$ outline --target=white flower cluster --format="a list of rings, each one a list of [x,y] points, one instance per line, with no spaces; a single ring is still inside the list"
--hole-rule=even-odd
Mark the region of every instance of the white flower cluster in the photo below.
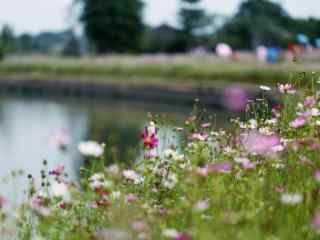
[[[290,205],[296,205],[302,202],[303,198],[303,196],[301,194],[297,193],[285,193],[281,195],[281,201],[283,204]]]
[[[109,180],[106,179],[103,173],[94,173],[89,179],[89,185],[92,189],[105,188],[111,188],[113,186],[113,182]]]
[[[78,147],[79,150],[82,155],[89,157],[100,157],[103,155],[104,151],[104,145],[98,143],[94,141],[89,141],[85,142],[81,142]]]
[[[142,184],[144,182],[144,178],[145,177],[141,176],[133,170],[126,170],[122,172],[123,175],[125,179],[132,182],[137,185],[140,184]]]

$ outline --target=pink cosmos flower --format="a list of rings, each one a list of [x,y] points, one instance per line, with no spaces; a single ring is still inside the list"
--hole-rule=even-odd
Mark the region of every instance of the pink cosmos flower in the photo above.
[[[300,156],[299,159],[300,159],[300,163],[303,165],[313,166],[314,164],[315,163],[311,161],[311,160],[304,156]]]
[[[220,44],[217,44],[216,48],[216,52],[217,56],[224,58],[228,58],[231,57],[232,53],[232,49],[228,44],[222,43],[218,43]]]
[[[199,168],[196,170],[197,174],[203,177],[207,177],[209,172],[207,167],[203,167]]]
[[[200,127],[205,128],[209,128],[211,125],[211,123],[204,123],[200,125],[202,126]]]
[[[157,136],[157,130],[156,128],[154,132],[149,132],[148,126],[147,128],[146,126],[142,134],[141,133],[141,137],[143,141],[145,147],[150,149],[154,149],[154,148],[158,147],[159,140]]]
[[[45,207],[44,202],[45,204],[45,199],[44,197],[40,195],[35,195],[31,200],[30,206],[33,210],[37,211],[40,215],[44,216],[48,216],[51,215],[51,209],[47,207]]]
[[[159,156],[159,155],[156,150],[157,149],[151,149],[147,151],[145,151],[144,156],[146,158],[154,158]]]
[[[288,84],[280,84],[278,87],[279,91],[284,94],[295,94],[296,92],[296,91],[295,87],[291,84],[287,83]]]
[[[131,224],[133,225],[131,225],[134,230],[138,232],[142,232],[146,230],[146,225],[144,221],[136,221]]]
[[[194,208],[199,211],[203,211],[209,208],[209,202],[207,200],[203,200],[198,202],[194,205]]]
[[[60,165],[55,168],[49,171],[49,175],[58,176],[59,176],[64,172],[65,168],[65,167],[66,166]]]
[[[314,97],[313,96],[309,96],[305,98],[304,102],[304,106],[310,108],[314,107],[316,103],[316,101]]]
[[[246,161],[242,163],[242,167],[245,169],[249,169],[247,170],[251,169],[254,169],[256,165],[250,161]]]
[[[277,135],[273,134],[274,135],[264,135],[257,131],[252,131],[242,137],[242,144],[246,151],[253,154],[259,154],[263,155],[268,154],[273,152],[273,148],[281,144],[280,139]]]
[[[313,219],[312,222],[312,227],[315,229],[313,230],[320,231],[320,213],[316,213],[316,214]]]
[[[243,157],[240,157],[233,159],[236,160],[234,161],[241,164],[244,169],[249,169],[247,170],[255,168],[256,164],[255,166],[255,163],[253,163],[247,158]]]
[[[224,92],[224,105],[230,110],[235,112],[239,112],[243,110],[246,106],[248,99],[249,98],[247,93],[242,87],[238,86],[230,86],[232,87],[228,87]]]
[[[279,186],[277,187],[276,187],[275,191],[279,193],[283,193],[285,190],[283,187]]]
[[[125,196],[125,199],[127,203],[132,203],[137,201],[138,199],[139,198],[135,195],[133,194],[129,194]]]
[[[294,128],[298,128],[304,125],[305,125],[306,121],[305,117],[301,116],[298,117],[290,123],[290,126]]]
[[[191,137],[192,140],[206,141],[208,139],[209,135],[206,133],[193,133]]]
[[[228,161],[224,161],[226,162],[211,164],[207,165],[208,171],[211,172],[226,173],[230,173],[232,169],[232,163]]]
[[[43,205],[45,201],[44,197],[41,196],[41,195],[37,195],[33,197],[31,201],[31,204],[34,206],[43,206]]]
[[[318,182],[320,182],[320,170],[319,169],[315,171],[314,176],[315,180]]]
[[[71,139],[69,131],[65,129],[62,129],[54,133],[50,139],[50,143],[54,146],[59,148],[61,150],[66,150],[67,146],[71,143]]]
[[[320,150],[320,144],[318,143],[311,143],[309,147],[311,148],[309,149],[316,150]]]
[[[275,106],[272,108],[272,113],[275,118],[279,118],[281,116],[281,112],[282,106],[279,104]]]
[[[139,175],[133,170],[124,170],[123,172],[123,176],[128,180],[134,181],[139,178]]]
[[[300,117],[305,118],[311,117],[312,116],[312,112],[310,111],[306,111],[302,113],[301,112]]]
[[[7,199],[1,196],[0,197],[0,208],[1,208],[8,202]]]

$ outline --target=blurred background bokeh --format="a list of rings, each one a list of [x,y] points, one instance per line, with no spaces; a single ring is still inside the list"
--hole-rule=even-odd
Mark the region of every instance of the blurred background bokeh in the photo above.
[[[261,51],[261,47],[271,48],[275,51],[288,50],[292,52],[301,52],[307,48],[320,48],[320,24],[319,20],[320,4],[315,0],[302,1],[296,0],[280,0],[276,1],[262,0],[227,0],[222,2],[217,0],[129,0],[110,1],[102,0],[64,0],[50,1],[32,0],[25,2],[15,1],[6,1],[1,4],[0,24],[1,28],[1,44],[2,54],[44,54],[66,56],[80,56],[90,54],[130,53],[214,53],[218,44],[224,43],[234,51],[252,51]],[[226,50],[222,47],[223,52],[228,55]],[[232,52],[234,59],[238,55]]]
[[[78,142],[89,139],[107,143],[106,151],[108,161],[133,161],[138,157],[139,133],[148,120],[149,113],[154,113],[167,120],[166,131],[171,135],[170,130],[181,123],[191,110],[196,98],[207,110],[206,117],[218,127],[225,126],[227,117],[240,112],[249,99],[259,94],[259,85],[275,86],[277,81],[287,81],[290,74],[302,71],[318,71],[320,64],[320,0],[223,0],[55,0],[51,1],[35,0],[11,0],[2,2],[0,8],[0,159],[2,166],[1,177],[13,169],[22,168],[29,173],[35,174],[40,171],[42,159],[46,158],[52,166],[63,162],[76,177],[83,161],[77,149]],[[66,139],[66,134],[69,140],[67,152],[61,152],[54,140]]]

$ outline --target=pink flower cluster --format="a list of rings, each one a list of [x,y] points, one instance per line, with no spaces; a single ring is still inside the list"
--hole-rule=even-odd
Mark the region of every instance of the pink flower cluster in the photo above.
[[[280,93],[287,94],[295,94],[296,92],[296,91],[295,87],[291,84],[287,83],[288,84],[280,84],[279,83],[278,88],[280,92]]]
[[[252,154],[257,154],[264,155],[269,154],[275,151],[275,149],[279,146],[281,146],[281,142],[279,137],[275,134],[271,135],[264,135],[257,131],[250,131],[250,132],[242,136],[242,144],[245,150],[248,152]]]

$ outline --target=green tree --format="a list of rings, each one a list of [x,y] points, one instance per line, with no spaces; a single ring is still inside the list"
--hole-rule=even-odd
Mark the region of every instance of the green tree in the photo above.
[[[233,17],[224,24],[217,33],[216,37],[217,41],[224,41],[236,48],[254,48],[261,44],[268,45],[284,45],[295,36],[293,34],[290,30],[290,26],[293,20],[286,11],[282,8],[280,4],[272,2],[268,0],[245,0],[240,6],[238,11],[234,17]]]
[[[4,56],[4,49],[0,40],[0,61],[3,60]]]
[[[90,43],[92,44],[98,53],[119,52],[138,51],[140,47],[142,35],[144,31],[144,26],[142,18],[143,3],[139,0],[82,0],[83,6],[83,12],[82,10],[81,20],[84,24],[85,31]]]
[[[65,56],[75,57],[79,57],[81,54],[81,48],[79,40],[73,32],[71,32],[71,34],[69,38],[66,41],[63,48],[62,54]]]
[[[33,49],[33,39],[32,35],[26,33],[22,33],[17,39],[17,43],[19,52],[24,53],[30,53]]]
[[[10,25],[5,24],[2,29],[0,36],[0,40],[3,50],[5,53],[12,52],[16,50],[16,43],[13,29],[9,26]]]
[[[202,30],[207,26],[210,24],[210,19],[206,14],[205,10],[201,8],[200,4],[201,0],[181,0],[181,7],[179,12],[179,16],[180,24],[182,28],[182,32],[184,39],[185,39],[187,48],[189,48],[193,45],[196,44],[198,38],[201,34],[201,30]]]

